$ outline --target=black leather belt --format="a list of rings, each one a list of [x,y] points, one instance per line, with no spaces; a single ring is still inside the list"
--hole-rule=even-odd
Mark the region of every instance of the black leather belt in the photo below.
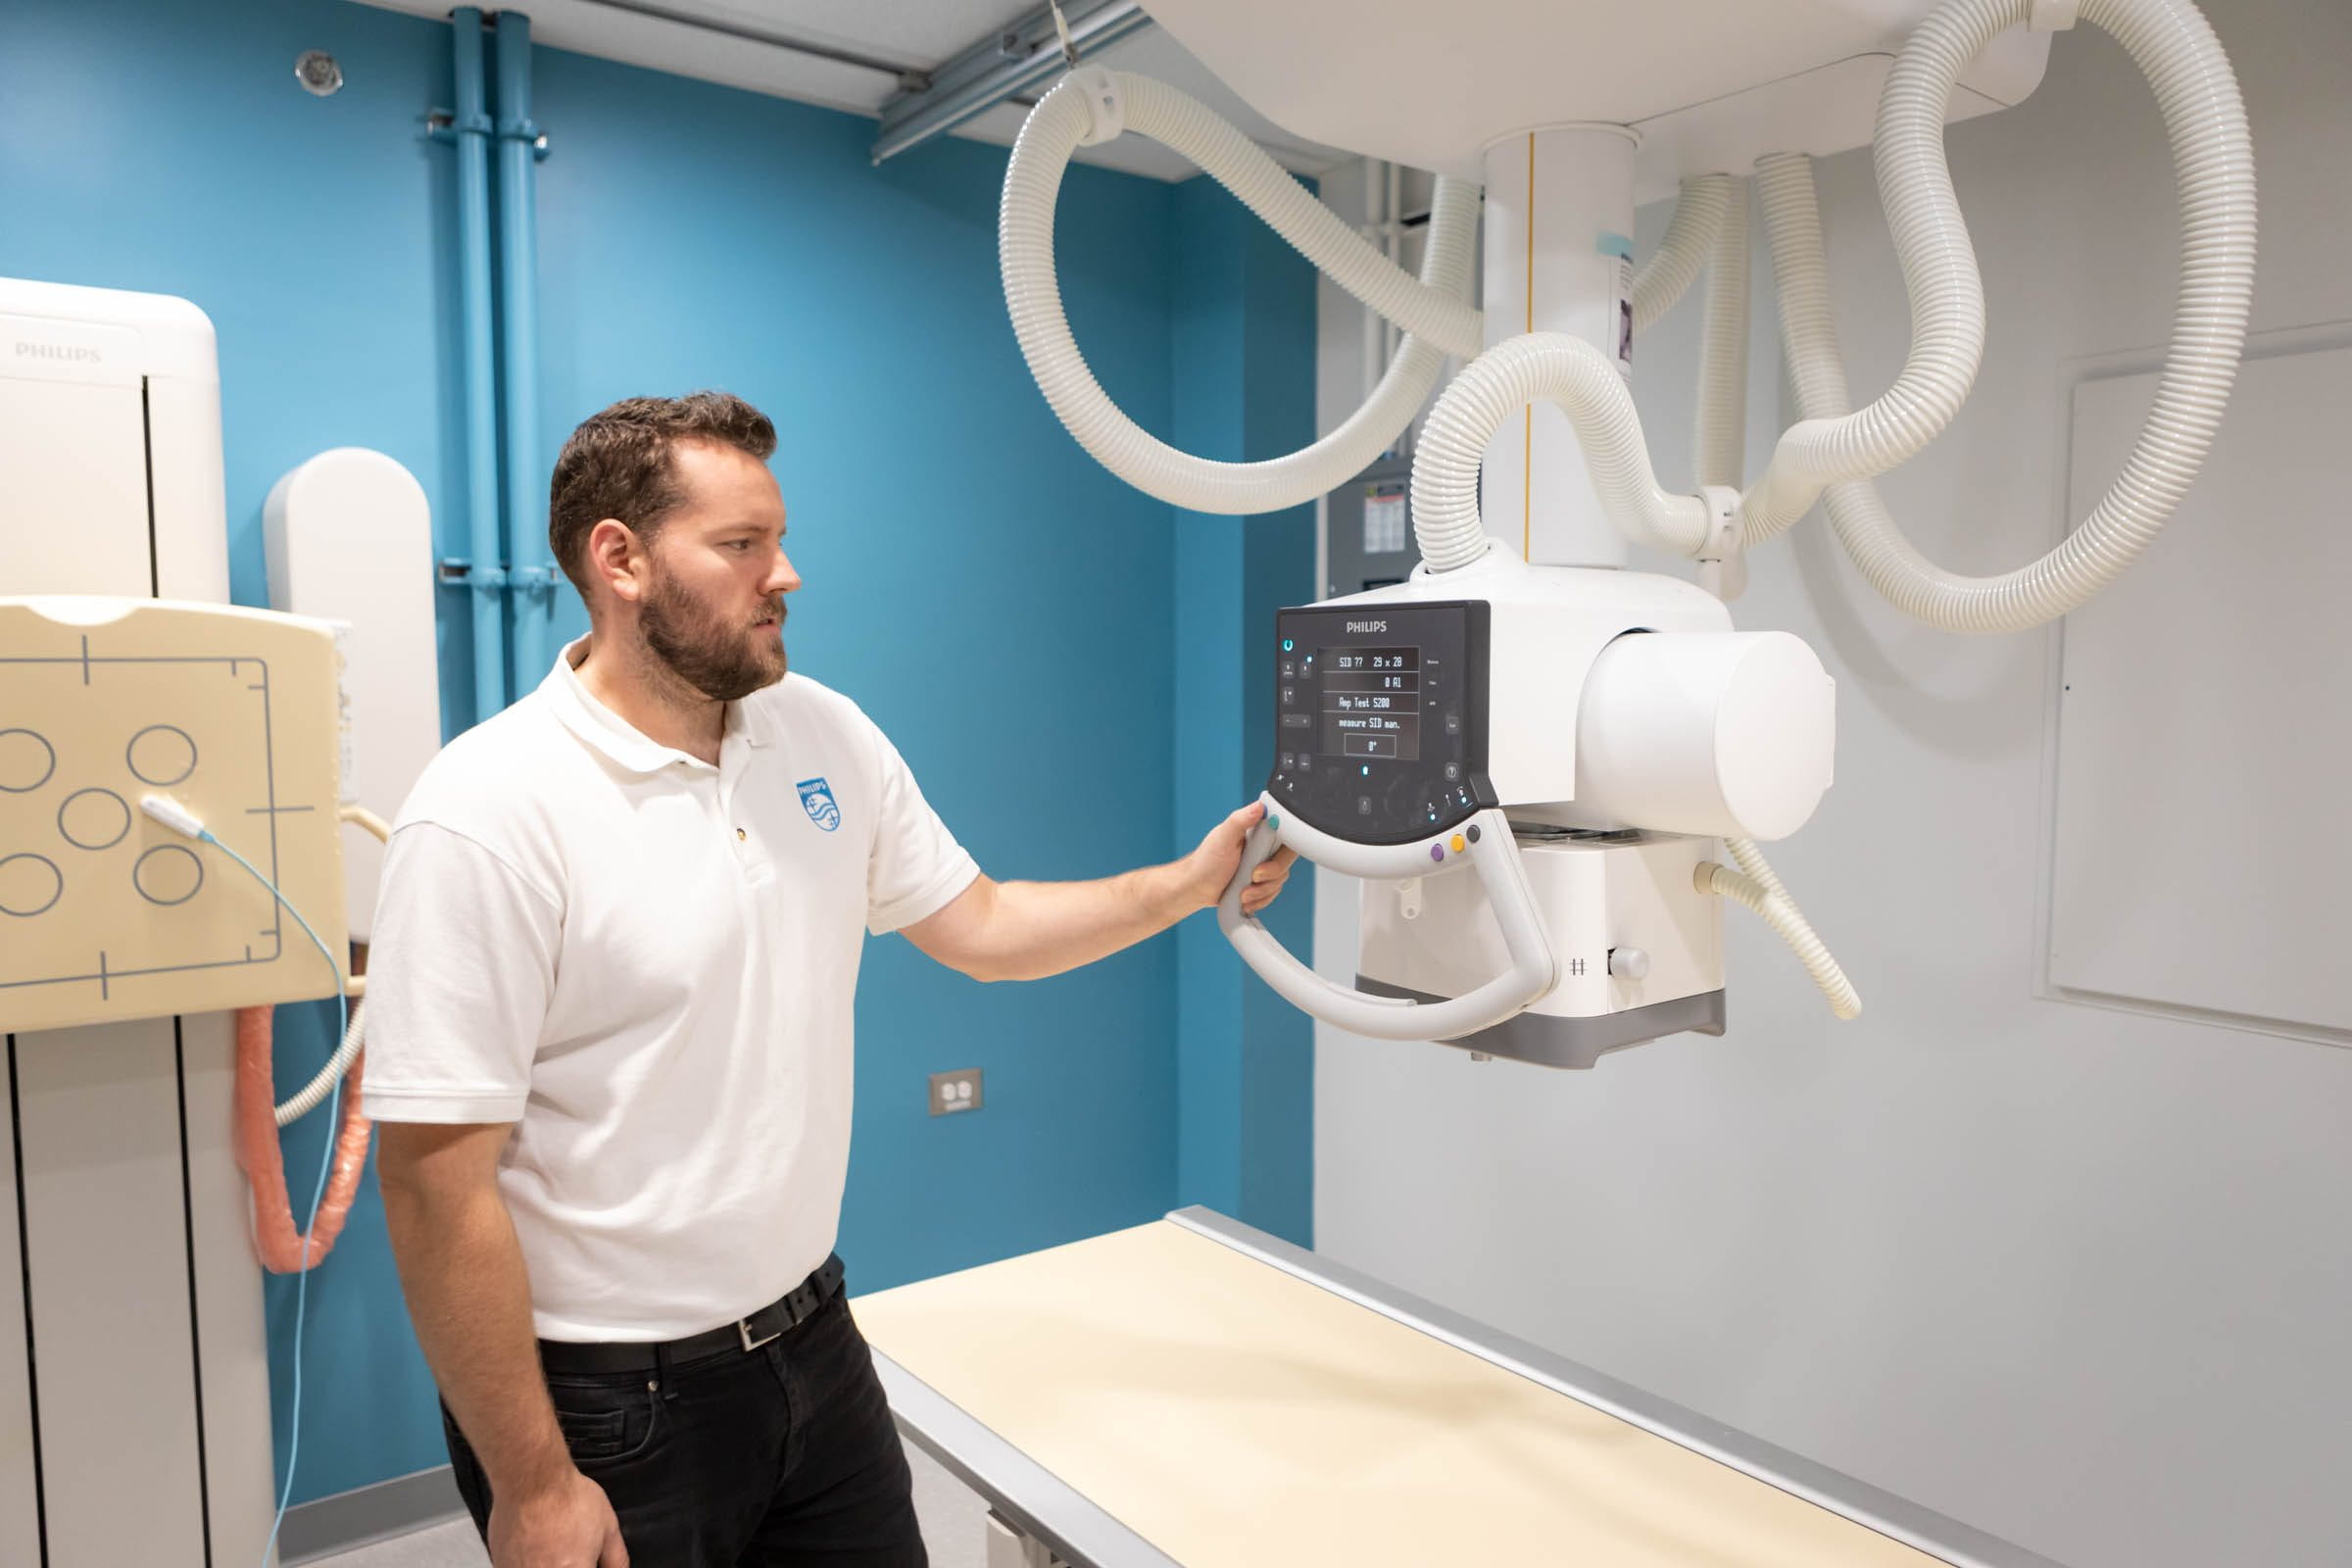
[[[667,1342],[607,1342],[587,1343],[540,1341],[538,1347],[543,1370],[552,1373],[594,1374],[643,1371],[712,1357],[725,1352],[749,1353],[777,1339],[810,1317],[841,1293],[845,1267],[837,1255],[829,1258],[797,1287],[773,1303],[724,1327]]]

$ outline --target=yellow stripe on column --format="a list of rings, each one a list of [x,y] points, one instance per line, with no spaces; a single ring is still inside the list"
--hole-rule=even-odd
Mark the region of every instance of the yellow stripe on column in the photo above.
[[[1534,268],[1533,263],[1535,216],[1534,212],[1536,144],[1533,131],[1528,134],[1528,158],[1526,219],[1526,332],[1533,333]],[[1532,407],[1531,403],[1523,412],[1523,560],[1532,561]]]

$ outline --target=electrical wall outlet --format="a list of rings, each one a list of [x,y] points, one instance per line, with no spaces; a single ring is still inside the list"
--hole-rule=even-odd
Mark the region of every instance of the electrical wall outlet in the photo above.
[[[934,1116],[980,1109],[982,1104],[982,1070],[977,1067],[930,1074],[930,1113]]]

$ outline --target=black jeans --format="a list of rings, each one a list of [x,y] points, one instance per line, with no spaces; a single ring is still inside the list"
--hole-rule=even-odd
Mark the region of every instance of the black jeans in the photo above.
[[[669,1371],[548,1377],[549,1389],[573,1463],[611,1498],[634,1568],[922,1568],[928,1561],[912,1505],[910,1472],[866,1344],[840,1295],[810,1317],[765,1347],[674,1365]],[[481,1465],[444,1405],[444,1428],[458,1488],[486,1542],[492,1496]]]

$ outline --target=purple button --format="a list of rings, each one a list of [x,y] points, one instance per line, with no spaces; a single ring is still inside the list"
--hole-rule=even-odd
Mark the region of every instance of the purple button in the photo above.
[[[1445,858],[1445,851],[1442,845],[1432,845],[1430,851],[1431,858],[1435,861],[1442,862]]]

